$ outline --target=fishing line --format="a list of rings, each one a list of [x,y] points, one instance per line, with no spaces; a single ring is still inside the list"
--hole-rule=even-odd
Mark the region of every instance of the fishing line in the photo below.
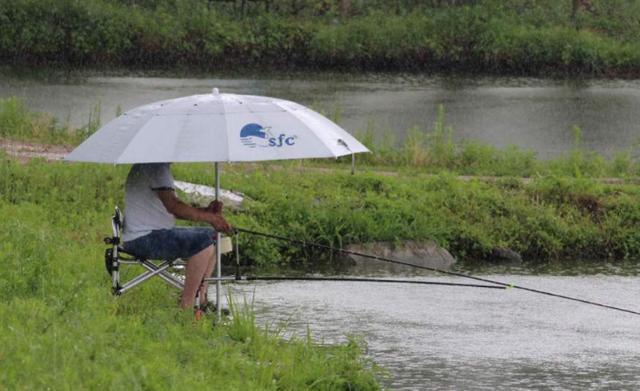
[[[505,288],[517,289],[530,292],[591,305],[636,315],[640,315],[640,312],[583,299],[542,290],[530,288],[510,283],[505,283],[500,281],[479,277],[464,273],[449,271],[437,268],[422,265],[418,265],[411,263],[391,258],[377,256],[372,254],[363,253],[311,242],[250,230],[242,228],[234,227],[239,232],[275,239],[292,243],[306,247],[314,247],[340,253],[348,254],[395,264],[407,266],[440,273],[474,280],[492,284]]]

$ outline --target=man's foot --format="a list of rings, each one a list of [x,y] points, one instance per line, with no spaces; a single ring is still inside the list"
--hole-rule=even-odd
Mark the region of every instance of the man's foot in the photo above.
[[[208,296],[207,292],[208,288],[208,284],[206,285],[202,284],[204,285],[201,285],[198,292],[199,296],[199,302],[201,303],[201,307],[204,304],[208,303]]]
[[[201,310],[206,314],[211,314],[216,313],[217,308],[215,304],[212,302],[205,302],[204,304],[200,306],[200,310]],[[225,316],[229,316],[231,311],[227,308],[222,307],[224,308],[221,309],[221,314]]]

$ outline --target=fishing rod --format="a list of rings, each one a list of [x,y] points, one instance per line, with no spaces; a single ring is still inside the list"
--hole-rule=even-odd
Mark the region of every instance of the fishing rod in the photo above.
[[[202,282],[217,281],[284,281],[324,281],[347,282],[360,282],[391,283],[413,284],[424,285],[449,286],[494,289],[506,289],[506,287],[496,285],[474,284],[436,281],[412,280],[384,279],[377,278],[343,277],[301,277],[279,276],[245,276],[241,275],[240,267],[239,244],[238,240],[235,240],[235,255],[236,265],[235,276],[229,276],[217,278],[205,278]]]
[[[307,241],[289,238],[277,235],[260,232],[242,228],[234,227],[236,231],[258,236],[284,241],[306,247],[314,247],[330,251],[343,253],[381,261],[389,263],[407,266],[411,267],[474,280],[492,284],[507,289],[511,288],[558,298],[582,303],[636,315],[640,315],[640,312],[632,310],[574,297],[522,286],[518,285],[480,277],[464,273],[450,271],[428,266],[419,265],[396,259],[344,249]]]
[[[335,277],[294,277],[272,276],[240,276],[235,278],[235,280],[248,281],[278,281],[282,280],[295,281],[326,281],[349,282],[364,282],[387,283],[417,284],[422,285],[432,285],[447,286],[468,287],[494,289],[506,289],[506,287],[494,285],[471,284],[447,282],[431,281],[409,280],[382,279],[374,278]]]

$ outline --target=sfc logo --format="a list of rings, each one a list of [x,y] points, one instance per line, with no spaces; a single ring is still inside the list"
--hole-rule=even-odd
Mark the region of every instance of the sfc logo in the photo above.
[[[286,134],[282,133],[276,137],[270,132],[271,127],[264,127],[255,123],[251,123],[242,127],[240,134],[241,143],[249,148],[284,147],[295,145],[298,136],[287,136]]]

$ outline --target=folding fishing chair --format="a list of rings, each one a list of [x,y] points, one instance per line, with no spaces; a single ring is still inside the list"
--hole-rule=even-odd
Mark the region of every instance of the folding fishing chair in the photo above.
[[[123,221],[123,216],[117,205],[112,220],[112,226],[113,236],[104,238],[104,243],[111,246],[105,250],[105,266],[112,279],[112,293],[115,295],[121,295],[128,291],[132,288],[156,276],[160,278],[170,285],[181,290],[184,288],[184,283],[181,278],[170,272],[170,268],[184,268],[186,262],[181,259],[165,260],[151,260],[137,257],[133,254],[126,252],[121,246],[121,233]],[[145,272],[133,278],[126,282],[121,283],[120,276],[120,265],[138,265],[145,269]],[[221,253],[227,253],[231,251],[230,238],[225,237],[221,239]],[[196,306],[200,305],[198,295],[196,297]]]

